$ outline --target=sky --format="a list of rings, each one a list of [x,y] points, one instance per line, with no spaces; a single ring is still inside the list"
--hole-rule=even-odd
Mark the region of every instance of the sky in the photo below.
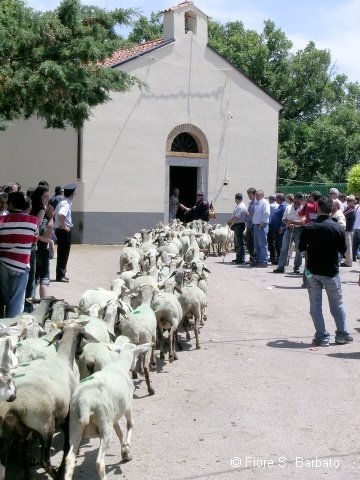
[[[346,74],[350,81],[360,81],[360,63],[359,59],[360,41],[360,0],[215,0],[195,0],[194,4],[211,18],[223,23],[236,20],[242,21],[246,29],[253,29],[259,32],[263,30],[263,21],[269,19],[274,21],[275,25],[283,30],[288,38],[293,42],[295,50],[304,48],[310,40],[315,42],[317,48],[325,48],[331,51],[333,63],[336,67],[336,73]],[[152,11],[157,12],[177,4],[175,0],[81,0],[85,4],[93,4],[107,9],[136,7],[145,15],[149,17]],[[27,2],[30,7],[40,10],[53,10],[59,5],[59,0],[28,0]]]

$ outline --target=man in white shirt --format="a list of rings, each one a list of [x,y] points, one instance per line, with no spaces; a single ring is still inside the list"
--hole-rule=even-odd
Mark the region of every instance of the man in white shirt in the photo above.
[[[231,218],[227,222],[228,225],[231,225],[232,230],[234,231],[234,235],[236,244],[236,259],[232,261],[237,264],[245,264],[245,245],[244,241],[245,221],[247,213],[247,207],[243,201],[243,197],[242,193],[237,193],[235,196],[235,201],[236,205]]]
[[[71,245],[71,228],[73,228],[71,211],[72,201],[74,197],[77,186],[76,184],[69,184],[64,186],[64,199],[57,204],[54,214],[55,218],[55,233],[57,240],[57,254],[56,277],[56,281],[63,282],[69,282],[69,279],[66,275],[66,271]]]
[[[268,263],[268,252],[267,235],[269,226],[270,208],[270,204],[264,197],[264,190],[257,190],[255,195],[256,201],[254,208],[254,213],[252,218],[252,222],[254,226],[255,261],[250,266],[262,268],[266,268]]]

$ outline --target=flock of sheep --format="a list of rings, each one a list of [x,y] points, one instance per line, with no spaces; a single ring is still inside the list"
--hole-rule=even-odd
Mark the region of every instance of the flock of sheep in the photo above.
[[[0,480],[4,480],[9,452],[20,448],[25,478],[31,478],[29,449],[40,442],[40,464],[52,478],[68,480],[72,478],[77,455],[82,437],[100,437],[100,446],[96,464],[100,479],[106,479],[105,466],[105,454],[110,442],[113,428],[120,441],[122,460],[131,460],[130,447],[133,424],[131,409],[134,386],[132,379],[140,373],[144,374],[149,395],[155,394],[149,375],[156,367],[155,350],[158,344],[161,358],[165,358],[164,332],[168,331],[168,357],[170,363],[177,359],[177,350],[182,350],[181,340],[178,335],[178,326],[182,325],[187,341],[191,339],[189,331],[193,324],[196,348],[200,348],[199,332],[206,319],[208,270],[204,262],[212,244],[220,253],[233,242],[231,229],[219,225],[214,228],[198,219],[185,226],[174,220],[168,225],[159,225],[152,230],[143,230],[127,240],[120,256],[120,270],[110,289],[97,288],[85,291],[76,307],[69,306],[65,301],[49,297],[42,299],[32,315],[24,314],[12,319],[2,319],[0,326]],[[56,470],[50,463],[50,451],[56,427],[64,431],[64,453],[60,467]],[[118,422],[125,415],[127,431],[124,436]],[[45,329],[46,319],[50,319],[51,329]]]

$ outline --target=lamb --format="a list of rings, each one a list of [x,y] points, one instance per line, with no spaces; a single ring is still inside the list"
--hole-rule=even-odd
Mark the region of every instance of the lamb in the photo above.
[[[82,437],[100,437],[100,446],[96,464],[100,480],[106,480],[105,467],[105,454],[111,440],[113,427],[120,441],[122,459],[126,461],[131,460],[130,447],[133,424],[131,408],[134,387],[128,372],[134,362],[135,356],[140,352],[145,353],[150,349],[151,344],[137,346],[128,343],[123,345],[117,360],[107,364],[99,371],[82,381],[75,391],[71,400],[70,409],[70,448],[66,460],[65,480],[72,480],[76,457]],[[124,415],[127,419],[127,434],[124,442],[122,430],[118,422]]]
[[[191,264],[191,262],[196,261],[199,259],[200,251],[199,245],[196,241],[196,234],[191,232],[190,237],[190,244],[184,256],[185,263],[187,264]]]
[[[118,297],[117,292],[110,291],[103,288],[96,288],[90,289],[85,291],[82,295],[79,302],[79,309],[81,314],[86,313],[92,305],[97,304],[103,309],[109,300],[117,300]]]
[[[217,255],[225,254],[228,247],[228,244],[232,233],[228,225],[223,226],[219,223],[216,227],[210,234],[213,240],[213,251],[215,255],[215,247],[216,245]]]
[[[182,291],[178,298],[179,303],[181,304],[183,317],[183,324],[186,334],[187,341],[191,338],[188,329],[189,317],[194,316],[194,330],[196,342],[196,348],[200,350],[199,335],[199,324],[203,324],[203,317],[207,302],[205,293],[197,286],[198,278],[197,274],[194,273],[189,284],[182,286],[182,283],[185,273],[184,271],[177,271],[175,277],[177,285]]]
[[[109,300],[103,310],[103,321],[107,326],[107,330],[113,335],[115,335],[115,324],[120,323],[127,318],[128,313],[132,311],[131,307],[121,300]],[[118,317],[121,315],[121,318]],[[118,319],[118,322],[115,321]]]
[[[157,320],[157,330],[160,347],[160,358],[165,358],[164,349],[164,343],[163,332],[167,330],[169,331],[169,362],[172,363],[173,361],[178,359],[176,352],[176,344],[178,344],[177,331],[178,326],[182,318],[182,309],[180,304],[176,297],[171,292],[164,292],[156,294],[151,305],[153,309]]]
[[[149,369],[151,360],[152,367],[154,368],[156,364],[155,359],[155,351],[157,319],[154,312],[151,308],[151,303],[155,292],[154,289],[147,285],[140,288],[139,295],[140,305],[134,311],[130,313],[122,326],[122,334],[128,337],[132,343],[138,345],[152,342],[154,345],[151,353],[148,351],[141,356],[142,364],[149,394],[153,395],[155,392],[150,383]]]
[[[6,465],[9,449],[14,440],[23,440],[23,447],[26,448],[26,442],[31,432],[35,432],[39,435],[41,444],[41,466],[55,479],[56,472],[50,461],[50,450],[55,429],[58,425],[63,428],[65,436],[63,461],[59,469],[59,477],[64,466],[64,461],[68,448],[68,437],[67,420],[71,396],[77,383],[73,368],[76,349],[80,339],[85,337],[89,340],[94,341],[84,330],[81,326],[71,323],[61,332],[62,338],[57,354],[44,360],[39,360],[21,376],[16,380],[17,396],[2,419],[0,430],[0,457],[3,469]],[[25,467],[25,478],[29,477],[30,473],[28,463]]]
[[[128,269],[128,267],[131,263],[133,259],[135,259],[140,260],[141,256],[142,256],[140,252],[137,248],[133,247],[124,247],[121,253],[120,258],[120,273]]]

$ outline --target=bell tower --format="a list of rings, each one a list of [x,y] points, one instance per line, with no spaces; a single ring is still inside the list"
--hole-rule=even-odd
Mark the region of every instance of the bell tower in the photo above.
[[[205,14],[195,6],[193,1],[186,1],[164,11],[164,40],[170,40],[175,39],[175,41],[182,39],[186,36],[195,36],[198,43],[206,45],[208,41],[208,16]]]

